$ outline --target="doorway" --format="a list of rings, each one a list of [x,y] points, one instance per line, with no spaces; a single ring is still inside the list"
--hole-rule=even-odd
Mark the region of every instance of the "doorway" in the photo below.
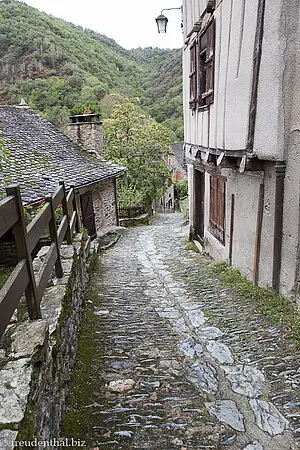
[[[95,215],[93,205],[92,195],[91,191],[81,195],[80,197],[82,216],[83,227],[87,229],[88,233],[91,238],[92,239],[96,237],[97,233],[96,234]]]
[[[194,199],[195,203],[195,231],[196,237],[202,244],[204,239],[204,209],[205,187],[205,173],[197,169],[195,171],[195,184],[194,191],[195,195]]]

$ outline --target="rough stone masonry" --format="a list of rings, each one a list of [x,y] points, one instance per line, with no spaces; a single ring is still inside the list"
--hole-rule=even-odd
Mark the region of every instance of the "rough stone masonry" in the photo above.
[[[41,302],[42,319],[33,321],[28,320],[25,298],[20,304],[1,342],[0,351],[0,450],[9,450],[14,448],[15,441],[28,441],[23,445],[15,445],[16,449],[30,446],[29,442],[47,440],[58,438],[62,416],[65,406],[65,398],[76,354],[78,333],[86,285],[89,277],[88,272],[90,261],[90,239],[84,240],[83,236],[78,234],[71,245],[62,245],[61,253],[64,276],[59,280],[54,277],[50,280]],[[49,248],[46,246],[41,249],[34,261],[34,269],[36,277]],[[45,448],[38,445],[34,448]]]

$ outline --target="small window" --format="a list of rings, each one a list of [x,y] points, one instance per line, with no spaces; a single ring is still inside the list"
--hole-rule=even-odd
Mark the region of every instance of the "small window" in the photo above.
[[[225,243],[225,200],[226,182],[219,177],[211,175],[210,178],[210,208],[209,231],[224,245]]]
[[[199,80],[198,84],[199,88],[198,97],[199,102],[199,106],[209,105],[213,103],[214,97],[214,63],[215,41],[215,23],[216,22],[212,21],[207,28],[204,33],[200,36],[199,45],[199,70],[198,74]]]
[[[194,41],[190,48],[190,72],[189,76],[190,84],[190,108],[195,109],[198,103],[199,107],[212,104],[214,100],[214,65],[215,43],[215,23],[214,19],[199,36],[197,41]]]
[[[197,58],[196,60],[197,48],[196,41],[194,41],[194,42],[190,48],[190,72],[189,76],[190,84],[190,101],[189,101],[191,110],[196,108],[197,96]]]

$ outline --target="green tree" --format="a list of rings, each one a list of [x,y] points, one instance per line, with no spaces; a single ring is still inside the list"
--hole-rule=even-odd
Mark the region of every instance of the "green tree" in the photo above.
[[[118,196],[119,204],[124,207],[129,207],[139,205],[143,205],[149,208],[153,200],[157,197],[161,196],[171,182],[170,172],[164,160],[164,155],[166,155],[171,141],[171,136],[168,130],[149,116],[143,114],[135,104],[129,102],[114,107],[112,114],[108,118],[104,120],[103,128],[106,145],[105,155],[107,159],[126,167],[127,173],[125,177],[119,180],[118,185]]]

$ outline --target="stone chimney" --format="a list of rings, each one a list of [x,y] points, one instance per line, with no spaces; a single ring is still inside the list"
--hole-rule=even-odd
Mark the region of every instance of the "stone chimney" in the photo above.
[[[102,130],[102,122],[99,114],[94,114],[87,111],[82,115],[75,115],[69,117],[68,131],[68,135],[72,140],[86,151],[101,159],[104,159],[104,142]]]

